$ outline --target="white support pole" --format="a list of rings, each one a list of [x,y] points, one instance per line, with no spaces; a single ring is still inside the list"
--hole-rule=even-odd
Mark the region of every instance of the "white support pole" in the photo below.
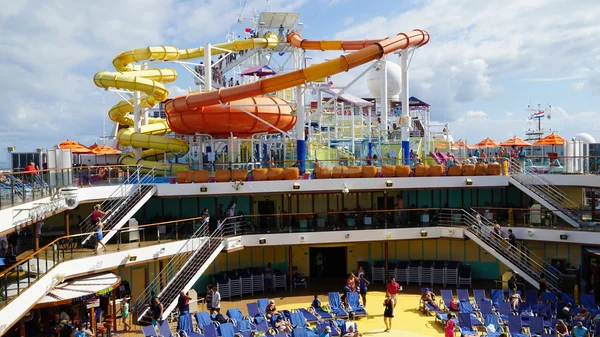
[[[205,91],[211,91],[212,89],[212,75],[211,54],[211,46],[208,42],[204,48],[204,64],[205,86]]]
[[[352,115],[351,120],[352,126],[351,126],[352,148],[352,153],[355,154],[355,110],[353,105],[351,105],[351,109],[350,110]]]
[[[401,129],[402,151],[402,157],[404,160],[404,164],[409,164],[410,145],[409,138],[410,134],[410,125],[411,121],[410,117],[409,96],[408,73],[408,58],[409,54],[408,50],[404,50],[401,54],[401,65],[402,77],[401,81],[402,89],[402,121],[403,121]]]
[[[304,130],[306,117],[305,113],[304,94],[303,85],[295,86],[296,106],[296,113],[297,117],[296,126],[296,130],[297,150],[296,148],[297,159],[299,166],[299,173],[302,174],[305,172],[306,164],[306,155],[305,132]]]
[[[149,116],[148,112],[150,107],[145,107],[141,109],[141,125],[143,126],[147,126],[148,124]],[[148,66],[147,63],[143,63],[141,69],[142,71],[147,69]]]
[[[372,113],[370,105],[368,108],[367,106],[368,120],[368,157],[371,158],[372,158]]]
[[[334,103],[334,135],[335,139],[338,139],[338,110],[339,104],[336,100]]]
[[[388,104],[387,75],[386,58],[384,55],[380,61],[380,71],[382,71],[382,75],[380,77],[381,82],[380,86],[381,94],[380,93],[381,99],[381,120],[383,132],[383,141],[386,142],[388,138]]]

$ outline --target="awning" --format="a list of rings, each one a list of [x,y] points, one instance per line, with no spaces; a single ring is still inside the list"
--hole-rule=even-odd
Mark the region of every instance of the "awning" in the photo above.
[[[345,101],[360,107],[367,106],[372,106],[375,104],[374,103],[367,101],[353,95],[345,93],[342,94],[338,96],[338,97]],[[341,90],[342,89],[327,88],[327,86],[322,86],[320,90],[321,90],[326,93],[333,96],[337,95]]]
[[[120,285],[121,279],[119,275],[110,272],[99,274],[68,280],[56,286],[52,289],[38,302],[34,308],[42,308],[70,304],[74,302],[82,301],[100,295],[110,292]]]

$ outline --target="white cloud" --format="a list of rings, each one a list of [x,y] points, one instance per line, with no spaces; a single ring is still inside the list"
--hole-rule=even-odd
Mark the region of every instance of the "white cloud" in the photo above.
[[[483,111],[477,110],[479,111],[477,111],[470,110],[465,113],[468,118],[477,118],[481,119],[487,117],[487,114]]]
[[[574,82],[571,84],[571,88],[576,91],[580,91],[584,89],[585,85],[585,81],[580,81],[578,82]]]

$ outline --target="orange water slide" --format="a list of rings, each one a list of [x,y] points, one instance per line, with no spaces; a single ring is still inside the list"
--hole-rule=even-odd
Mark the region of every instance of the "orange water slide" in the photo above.
[[[256,121],[240,120],[231,117],[234,107],[230,109],[224,109],[221,103],[231,103],[231,106],[253,104],[245,99],[266,94],[301,85],[343,72],[380,58],[387,54],[412,47],[418,47],[429,43],[429,34],[423,30],[415,30],[409,33],[401,33],[393,37],[380,40],[342,41],[312,41],[303,39],[296,33],[289,33],[288,38],[289,43],[298,48],[316,50],[355,50],[353,52],[328,61],[295,71],[260,80],[250,83],[203,93],[195,93],[175,98],[165,104],[168,123],[172,130],[184,134],[191,134],[208,130],[218,130],[220,134],[227,130],[236,134],[240,132],[247,133],[258,132],[242,124],[249,123],[257,125]],[[254,107],[248,106],[247,110],[256,115],[267,113],[288,114],[288,109],[275,111],[263,106]],[[285,127],[282,131],[287,131],[293,127],[289,118],[284,118]],[[267,132],[278,132],[265,125]],[[264,98],[260,98],[260,103],[265,102]],[[275,115],[276,120],[282,120]]]

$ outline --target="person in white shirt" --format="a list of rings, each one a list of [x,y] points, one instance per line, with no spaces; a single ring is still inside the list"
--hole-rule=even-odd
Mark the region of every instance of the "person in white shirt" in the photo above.
[[[213,288],[212,293],[213,291],[212,297],[211,310],[211,314],[216,311],[218,313],[220,313],[220,306],[221,298],[220,294],[217,290]]]

